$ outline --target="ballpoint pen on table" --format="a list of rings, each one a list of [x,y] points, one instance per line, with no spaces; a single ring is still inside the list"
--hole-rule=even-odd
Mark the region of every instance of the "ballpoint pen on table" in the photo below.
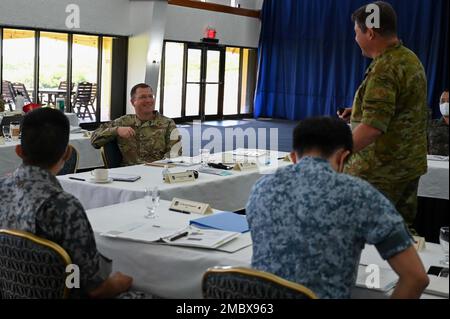
[[[69,177],[69,179],[80,181],[87,181],[85,179],[73,177]]]
[[[189,235],[189,233],[190,232],[186,231],[171,238],[170,241],[174,241],[179,239],[181,238]]]

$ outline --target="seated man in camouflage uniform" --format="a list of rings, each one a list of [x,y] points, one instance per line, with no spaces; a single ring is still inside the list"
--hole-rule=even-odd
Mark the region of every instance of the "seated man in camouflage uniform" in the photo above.
[[[253,242],[252,266],[257,269],[273,273],[281,277],[304,285],[313,291],[321,298],[350,298],[351,290],[355,283],[361,251],[366,243],[375,245],[382,257],[387,260],[400,277],[392,296],[398,298],[418,298],[428,284],[428,279],[421,261],[417,254],[411,237],[402,218],[388,200],[370,184],[356,177],[340,173],[353,147],[352,134],[347,124],[339,119],[323,118],[312,118],[302,122],[294,129],[292,160],[296,164],[279,169],[275,174],[265,176],[256,183],[251,193],[246,209]]]
[[[442,116],[442,118],[432,121],[428,131],[428,154],[436,155],[449,156],[449,90],[443,92],[440,99],[440,109]]]
[[[97,250],[93,231],[81,203],[72,195],[64,191],[55,176],[70,156],[71,149],[68,145],[70,127],[68,119],[62,112],[48,108],[33,111],[27,114],[23,119],[21,145],[16,146],[16,152],[23,160],[23,164],[10,176],[0,180],[0,228],[23,230],[57,243],[65,249],[71,258],[73,263],[79,267],[80,273],[80,289],[72,288],[70,296],[74,298],[84,297],[101,298],[110,298],[129,290],[133,278],[120,273],[109,276],[110,261],[101,256]]]
[[[95,148],[99,148],[107,143],[116,139],[123,157],[122,164],[124,166],[140,164],[151,162],[167,158],[181,156],[182,152],[180,138],[174,121],[158,113],[155,109],[155,99],[152,88],[149,85],[141,83],[133,87],[131,91],[131,102],[135,109],[136,115],[130,114],[121,117],[109,123],[100,126],[93,134],[91,138],[91,143]]]

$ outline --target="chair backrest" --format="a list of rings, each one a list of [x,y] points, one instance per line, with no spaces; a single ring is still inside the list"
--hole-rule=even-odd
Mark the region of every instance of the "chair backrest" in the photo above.
[[[207,270],[203,277],[202,284],[202,289],[204,298],[211,299],[317,299],[317,296],[310,290],[302,285],[286,280],[272,274],[248,268],[234,267],[215,267]]]
[[[32,102],[27,90],[24,84],[23,83],[15,82],[16,83],[12,83],[12,85],[14,92],[20,92],[24,98],[25,104],[31,103]],[[16,95],[15,93],[14,96]]]
[[[54,299],[67,298],[69,295],[69,290],[66,285],[66,266],[72,263],[68,254],[62,247],[55,243],[23,231],[0,229],[0,294],[2,299],[29,299],[33,298],[46,299]]]
[[[2,82],[2,96],[4,101],[10,106],[10,110],[12,110],[11,104],[14,104],[14,96],[13,88],[11,82],[4,80]]]
[[[58,174],[58,175],[75,174],[78,168],[79,157],[79,153],[77,149],[72,145],[68,146],[71,147],[72,151],[70,158],[66,161],[63,167]]]
[[[97,96],[97,85],[98,84],[94,83],[92,84],[91,97],[89,104],[93,106]]]
[[[74,99],[74,106],[75,104],[84,105],[88,105],[91,99],[92,85],[92,83],[86,82],[79,82],[77,86],[77,90]]]
[[[58,88],[60,90],[67,90],[67,81],[60,81]],[[74,88],[74,84],[72,81],[71,85],[72,89]]]
[[[101,147],[101,152],[103,161],[105,168],[113,168],[120,167],[122,162],[122,154],[117,143],[117,140],[113,140]]]

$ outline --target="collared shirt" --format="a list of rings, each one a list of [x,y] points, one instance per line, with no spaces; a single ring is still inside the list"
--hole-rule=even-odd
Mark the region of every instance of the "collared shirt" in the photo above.
[[[71,297],[83,297],[88,292],[97,287],[110,275],[104,272],[105,261],[97,251],[94,234],[84,209],[79,201],[73,196],[64,191],[56,178],[48,171],[35,166],[22,165],[10,176],[0,180],[0,228],[13,229],[26,231],[59,244],[70,256],[73,264],[77,265],[80,270],[80,289],[71,289]]]
[[[440,118],[431,122],[428,133],[428,153],[434,155],[449,156],[449,125],[445,122],[444,118]]]
[[[374,184],[396,182],[405,182],[413,180],[427,172],[427,138],[426,134],[427,122],[427,82],[424,69],[420,61],[414,53],[400,43],[387,49],[383,54],[374,59],[368,69],[364,80],[356,93],[354,101],[351,122],[353,129],[362,123],[378,129],[384,133],[376,139],[376,141],[359,152],[353,155],[346,167],[346,172],[364,179]]]
[[[335,172],[326,160],[317,158],[305,157],[297,164],[279,169],[275,174],[263,177],[253,187],[246,210],[253,242],[253,250],[252,267],[272,273],[288,280],[302,284],[312,290],[321,298],[349,298],[356,281],[357,270],[362,249],[366,243],[375,245],[383,258],[387,259],[411,246],[412,241],[402,218],[388,200],[368,183],[358,178]]]
[[[100,126],[93,134],[91,138],[91,143],[95,148],[99,148],[112,140],[117,139],[118,145],[123,157],[122,166],[142,164],[172,157],[181,156],[182,152],[181,144],[179,134],[174,121],[155,112],[155,119],[148,121],[142,121],[135,115],[130,114]],[[118,136],[117,131],[117,127],[132,127],[137,135],[127,139]]]

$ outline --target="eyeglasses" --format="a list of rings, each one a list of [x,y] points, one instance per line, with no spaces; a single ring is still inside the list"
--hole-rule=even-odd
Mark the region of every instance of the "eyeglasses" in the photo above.
[[[137,96],[134,98],[138,100],[151,99],[155,99],[155,95],[151,94],[147,95],[143,95]]]

